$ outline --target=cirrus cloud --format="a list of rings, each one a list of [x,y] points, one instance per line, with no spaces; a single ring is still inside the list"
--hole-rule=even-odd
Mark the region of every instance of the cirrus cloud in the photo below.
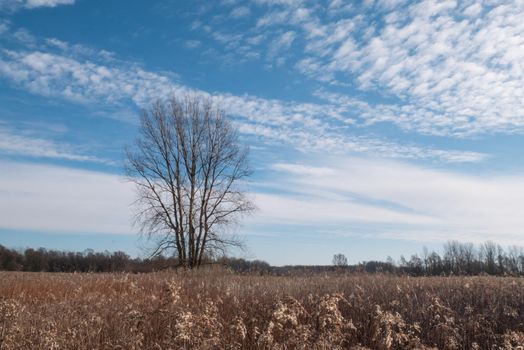
[[[245,134],[263,137],[266,141],[287,143],[302,151],[314,150],[341,153],[354,152],[380,154],[387,157],[415,159],[436,159],[448,162],[476,162],[484,160],[488,155],[482,153],[456,150],[444,150],[390,141],[375,137],[359,136],[348,133],[350,124],[346,116],[348,108],[341,103],[303,103],[266,99],[248,95],[240,96],[227,93],[211,93],[183,85],[172,75],[148,71],[135,64],[112,61],[107,62],[95,55],[75,57],[66,53],[60,54],[45,51],[3,50],[0,54],[0,75],[18,86],[40,95],[63,98],[79,103],[90,103],[102,101],[107,104],[123,105],[130,101],[140,108],[148,107],[152,100],[167,98],[175,94],[196,94],[212,98],[231,114],[235,116],[239,130]],[[61,45],[67,49],[69,45]]]

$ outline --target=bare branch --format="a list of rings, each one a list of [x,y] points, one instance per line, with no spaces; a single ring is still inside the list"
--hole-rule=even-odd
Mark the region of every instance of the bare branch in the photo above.
[[[127,157],[126,171],[129,179],[136,184],[137,196],[135,221],[142,233],[155,243],[152,255],[168,253],[176,255],[181,263],[189,267],[196,267],[200,265],[204,256],[211,256],[216,253],[223,253],[227,247],[240,245],[239,241],[225,234],[227,227],[233,223],[242,215],[253,211],[254,207],[245,194],[241,184],[252,172],[248,165],[247,149],[240,144],[238,134],[222,110],[217,108],[208,100],[193,96],[186,96],[181,99],[174,97],[166,104],[156,100],[149,110],[143,110],[138,138],[133,149],[126,151]]]

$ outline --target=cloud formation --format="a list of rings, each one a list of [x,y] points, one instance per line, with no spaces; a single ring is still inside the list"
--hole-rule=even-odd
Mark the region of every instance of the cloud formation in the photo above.
[[[93,156],[79,154],[73,150],[71,146],[55,142],[50,140],[37,137],[33,135],[26,135],[16,132],[12,129],[0,123],[0,155],[13,155],[37,158],[42,158],[68,160],[86,162],[90,162],[112,164],[111,161]]]
[[[48,7],[55,7],[61,5],[70,5],[75,3],[75,0],[29,0],[25,1],[25,7],[27,8]]]
[[[230,16],[234,18],[240,18],[249,16],[251,12],[248,6],[240,6],[235,8],[231,11]]]
[[[218,93],[212,94],[180,84],[171,76],[164,74],[145,70],[138,65],[105,59],[88,51],[88,58],[82,53],[78,58],[78,49],[72,55],[66,51],[59,54],[46,51],[4,50],[0,52],[0,76],[8,79],[18,86],[40,95],[64,98],[79,103],[102,101],[108,104],[122,104],[129,100],[139,107],[146,107],[155,99],[167,98],[174,94],[200,94],[214,99],[229,113],[237,117],[237,123],[241,132],[274,141],[287,143],[303,151],[314,150],[340,153],[355,152],[373,153],[396,158],[425,159],[435,159],[452,162],[477,162],[486,158],[485,154],[475,152],[433,149],[397,143],[376,138],[351,135],[346,117],[347,107],[340,103],[334,104],[330,102],[323,104],[287,102],[260,98],[248,95],[238,96],[226,93]],[[67,42],[59,46],[69,49]],[[54,41],[53,46],[58,47]]]
[[[0,218],[0,228],[7,229],[44,231],[56,233],[113,233],[128,234],[133,233],[130,205],[134,197],[132,186],[117,176],[96,172],[54,166],[19,163],[0,160],[0,210],[2,214]]]
[[[364,19],[344,36],[338,34],[345,23],[335,22],[326,25],[324,33],[312,38],[306,49],[311,63],[320,67],[315,72],[302,69],[304,73],[318,77],[330,76],[334,81],[352,79],[362,91],[377,91],[384,95],[390,94],[398,99],[398,103],[391,105],[390,113],[366,116],[369,122],[390,121],[405,129],[414,129],[420,132],[449,135],[466,135],[498,131],[505,132],[521,132],[524,124],[523,84],[524,80],[523,52],[524,42],[524,27],[521,19],[524,13],[524,6],[518,2],[495,5],[449,1],[422,1],[406,6],[399,6],[382,14],[383,26],[370,26]],[[361,34],[368,31],[372,34],[361,38]]]
[[[320,165],[285,163],[273,164],[273,181],[268,184],[255,184],[254,197],[259,210],[256,216],[246,219],[244,231],[261,233],[260,226],[273,227],[278,224],[285,233],[287,228],[325,227],[315,235],[328,234],[409,240],[424,242],[441,242],[451,239],[479,242],[489,239],[505,244],[520,244],[524,219],[520,213],[520,204],[524,199],[524,179],[523,175],[490,177],[467,175],[394,161],[331,158]],[[133,186],[116,175],[55,166],[31,164],[0,160],[0,213],[0,228],[7,229],[48,231],[53,232],[116,233],[129,234],[137,231],[132,227],[131,204],[134,199]]]
[[[335,159],[326,160],[322,166],[290,163],[275,164],[280,191],[292,192],[292,199],[269,195],[273,200],[267,211],[262,210],[259,220],[266,221],[288,218],[290,222],[314,223],[330,225],[343,222],[341,232],[350,235],[360,232],[352,228],[357,221],[364,220],[376,227],[368,226],[368,231],[377,237],[423,241],[445,241],[451,239],[479,242],[493,240],[506,244],[522,244],[521,234],[524,218],[520,213],[521,204],[524,199],[524,179],[523,175],[487,176],[466,175],[454,172],[412,165],[397,161],[369,160],[358,158]]]
[[[327,91],[343,95],[340,102],[330,101],[340,106],[348,95],[360,95],[361,108],[355,110],[357,124],[367,125],[387,122],[407,131],[425,134],[461,138],[494,133],[523,133],[524,129],[524,4],[519,0],[501,2],[485,1],[424,0],[414,1],[370,1],[348,4],[338,0],[324,1],[252,1],[262,14],[252,20],[252,27],[237,38],[235,47],[224,46],[239,59],[250,59],[237,49],[247,44],[251,51],[266,51],[265,57],[277,65],[287,62],[299,72],[322,83]],[[293,45],[292,50],[283,55],[276,55],[280,42]],[[234,35],[216,23],[215,28],[206,27],[209,32],[220,30],[225,35]]]
[[[13,11],[21,8],[32,9],[43,7],[55,7],[61,5],[71,5],[75,3],[75,0],[0,0],[0,10],[4,9],[5,10]]]

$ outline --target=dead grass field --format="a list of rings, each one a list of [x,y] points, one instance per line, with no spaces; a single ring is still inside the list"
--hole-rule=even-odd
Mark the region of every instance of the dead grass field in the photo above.
[[[214,269],[189,273],[167,272],[137,275],[119,274],[76,274],[0,272],[0,349],[308,349],[524,349],[524,279],[493,277],[449,277],[417,278],[371,275],[316,275],[308,277],[244,276]]]

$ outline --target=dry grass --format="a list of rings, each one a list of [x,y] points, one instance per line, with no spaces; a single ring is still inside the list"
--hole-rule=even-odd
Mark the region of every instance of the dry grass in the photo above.
[[[492,277],[447,277],[417,278],[385,276],[344,276],[338,275],[301,277],[241,276],[218,270],[209,270],[190,273],[163,273],[136,275],[118,274],[0,273],[0,349],[307,349],[524,349],[524,279]]]

